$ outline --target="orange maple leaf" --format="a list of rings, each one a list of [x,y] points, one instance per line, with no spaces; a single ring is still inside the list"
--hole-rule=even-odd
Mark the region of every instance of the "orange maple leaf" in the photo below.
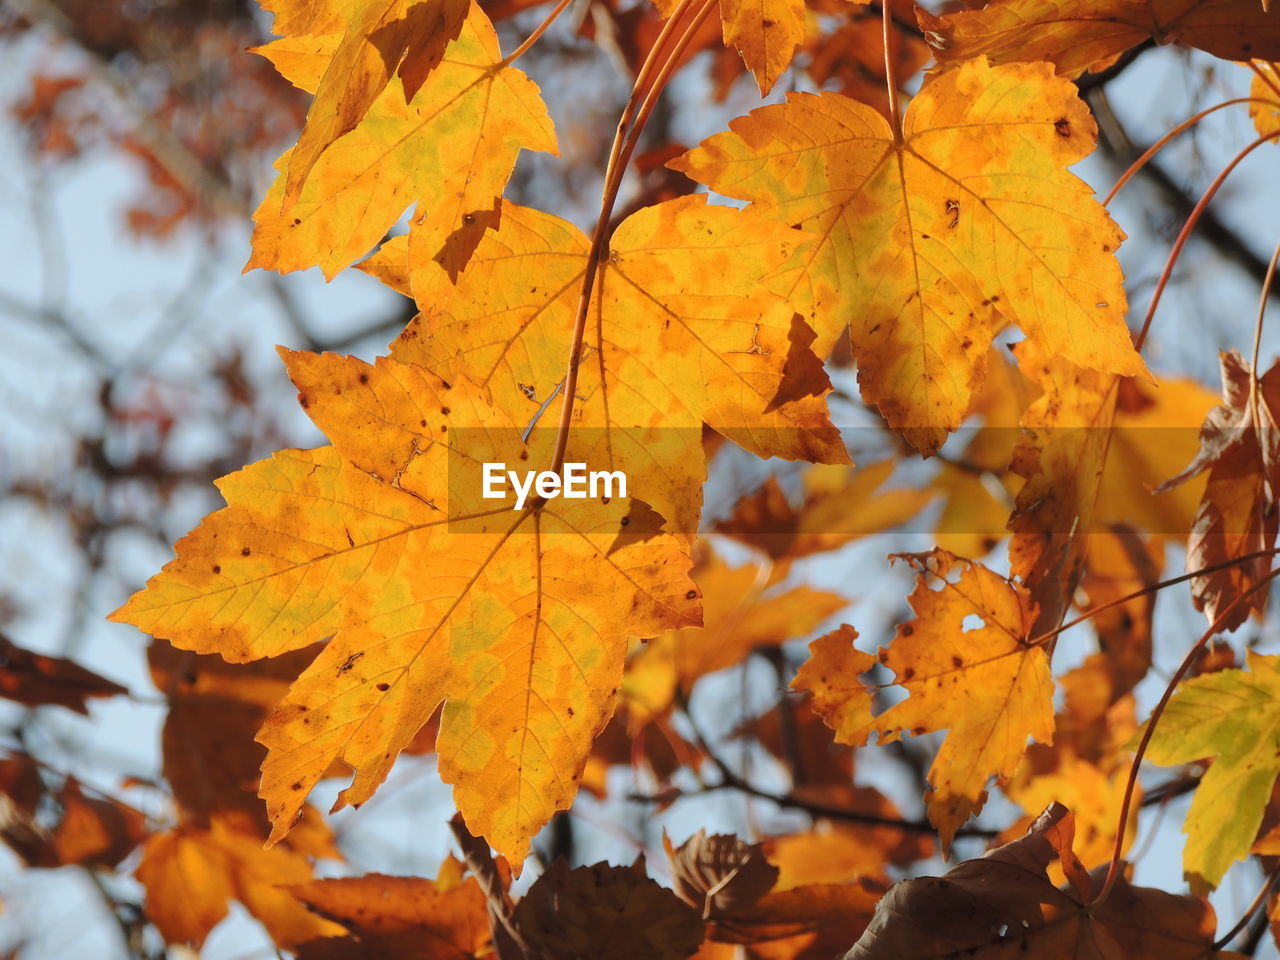
[[[273,823],[272,842],[287,834],[310,789],[339,758],[357,771],[335,806],[366,801],[423,724],[445,702],[437,743],[439,766],[469,824],[520,863],[534,834],[556,811],[570,805],[593,739],[614,711],[628,635],[645,636],[697,622],[698,593],[687,577],[686,553],[625,500],[561,500],[516,511],[481,498],[480,485],[458,482],[459,461],[548,462],[549,449],[525,447],[514,427],[464,379],[446,383],[422,368],[384,358],[374,367],[352,358],[285,352],[304,407],[336,446],[312,451],[286,450],[221,481],[228,504],[177,545],[179,556],[114,615],[183,647],[240,661],[276,655],[334,635],[265,724],[258,738],[268,747],[260,791]],[[451,450],[450,433],[464,446]]]
[[[1048,743],[1053,733],[1053,682],[1044,648],[1028,646],[1037,610],[1023,587],[977,564],[937,550],[929,554],[908,555],[906,559],[919,571],[916,589],[908,599],[916,618],[899,626],[893,642],[874,657],[853,648],[856,632],[846,625],[810,644],[810,658],[801,668],[791,686],[814,695],[814,708],[835,731],[838,742],[861,746],[875,733],[881,743],[891,742],[903,735],[949,730],[929,772],[928,817],[939,830],[945,852],[959,826],[984,806],[989,777],[1007,778],[1017,770],[1029,738]],[[910,697],[879,715],[873,715],[873,687],[858,679],[878,662],[891,669]]]

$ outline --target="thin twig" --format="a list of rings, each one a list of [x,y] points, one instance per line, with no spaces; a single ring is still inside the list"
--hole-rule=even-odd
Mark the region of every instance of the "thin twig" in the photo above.
[[[1120,814],[1116,843],[1103,887],[1090,906],[1096,909],[1104,903],[1112,891],[1119,876],[1126,826],[1141,763],[1159,721],[1179,682],[1195,661],[1200,651],[1242,603],[1260,589],[1280,575],[1279,567],[1259,580],[1231,601],[1218,615],[1189,651],[1167,684],[1161,697],[1149,717],[1131,765]]]

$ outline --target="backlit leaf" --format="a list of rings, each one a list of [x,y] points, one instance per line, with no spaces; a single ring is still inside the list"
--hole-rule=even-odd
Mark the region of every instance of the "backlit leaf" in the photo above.
[[[287,834],[312,786],[340,759],[357,772],[336,806],[366,801],[422,726],[445,701],[437,743],[440,771],[472,828],[520,863],[534,832],[572,800],[593,739],[613,712],[628,635],[644,636],[696,622],[698,593],[685,575],[684,552],[674,540],[650,529],[628,500],[556,500],[554,506],[515,511],[486,499],[456,461],[547,462],[548,448],[526,449],[514,428],[465,379],[447,383],[418,367],[383,358],[375,367],[345,356],[285,353],[304,407],[336,444],[316,451],[284,451],[223,481],[228,504],[178,545],[179,556],[115,615],[187,648],[244,661],[274,655],[335,635],[268,719],[258,737],[268,748],[260,790],[273,823],[272,842]],[[450,430],[465,447],[450,451]]]
[[[1082,182],[1065,170],[1092,151],[1096,127],[1073,85],[1055,77],[1045,64],[991,66],[979,58],[929,82],[906,110],[901,143],[877,111],[835,94],[791,94],[786,104],[758,109],[670,165],[721,193],[749,201],[762,215],[812,234],[773,282],[819,334],[814,348],[823,356],[849,326],[863,395],[922,452],[932,453],[959,424],[984,376],[988,348],[995,334],[1009,322],[1017,325],[1046,352],[1095,370],[1134,375],[1144,370],[1124,328],[1125,297],[1114,253],[1124,236]],[[1045,216],[1049,211],[1071,210],[1071,217]]]
[[[899,626],[892,643],[879,651],[878,658],[852,648],[856,633],[846,626],[810,644],[810,659],[802,666],[792,686],[813,693],[814,707],[834,730],[838,741],[859,746],[877,734],[879,743],[893,742],[906,732],[914,735],[949,730],[927,776],[933,792],[927,796],[930,821],[939,829],[945,851],[959,826],[983,808],[989,777],[1007,778],[1016,771],[1029,739],[1048,743],[1053,733],[1053,683],[1044,649],[1027,645],[1037,610],[1020,584],[1005,579],[982,566],[939,551],[907,557],[919,573],[916,589],[908,599],[916,618]],[[908,698],[878,715],[873,714],[874,687],[858,679],[878,662],[894,672],[894,683],[908,690]]]
[[[1280,658],[1248,653],[1246,670],[1223,670],[1181,682],[1155,728],[1147,753],[1148,760],[1167,765],[1210,759],[1214,760],[1200,781],[1183,829],[1188,835],[1183,860],[1185,876],[1199,889],[1216,887],[1230,865],[1246,856],[1255,838],[1280,768]]]
[[[810,348],[812,334],[785,303],[759,286],[760,278],[788,258],[797,236],[735,209],[708,205],[703,197],[685,197],[642,210],[617,227],[592,294],[568,458],[625,471],[633,491],[668,521],[668,529],[685,534],[696,529],[705,469],[701,433],[703,422],[757,455],[847,463],[847,453],[824,408],[830,382]],[[444,376],[462,372],[474,378],[520,427],[535,421],[544,404],[551,404],[545,423],[555,424],[588,247],[587,238],[571,224],[547,214],[503,202],[499,225],[482,239],[453,296],[435,316],[425,312],[392,347],[393,356],[429,367]]]
[[[304,183],[291,183],[292,151],[277,161],[278,177],[255,214],[254,249],[246,269],[263,267],[287,273],[319,264],[328,278],[373,248],[410,205],[417,203],[416,219],[423,221],[432,249],[445,245],[476,211],[489,209],[507,181],[520,148],[555,152],[555,135],[535,85],[516,69],[502,66],[496,35],[484,14],[473,6],[458,36],[408,104],[398,84],[388,84],[354,128],[331,143],[310,167]],[[332,46],[324,37],[315,39],[317,46]]]

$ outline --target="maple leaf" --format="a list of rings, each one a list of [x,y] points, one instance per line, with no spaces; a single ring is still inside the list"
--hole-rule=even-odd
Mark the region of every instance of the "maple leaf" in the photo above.
[[[319,84],[304,127],[291,154],[285,185],[285,203],[296,200],[316,160],[335,140],[352,130],[386,88],[393,75],[401,79],[405,101],[411,101],[431,70],[441,62],[446,46],[458,36],[470,7],[470,0],[374,0],[351,6],[351,20],[332,53]]]
[[[1135,375],[1145,370],[1124,328],[1125,298],[1115,252],[1124,236],[1093,197],[1091,189],[1065,169],[1091,152],[1097,128],[1071,83],[1055,77],[1047,64],[989,65],[979,58],[933,79],[909,104],[899,142],[885,119],[872,108],[835,94],[790,94],[786,104],[757,109],[670,165],[721,193],[752,202],[751,210],[814,235],[774,277],[772,287],[785,294],[817,332],[816,351],[823,356],[848,326],[863,395],[919,450],[931,454],[960,422],[983,379],[991,338],[1010,321],[1048,352],[1090,369]],[[1071,210],[1071,217],[1045,217],[1045,210]]]
[[[115,616],[181,646],[239,661],[271,656],[335,635],[268,719],[258,737],[268,748],[259,794],[267,801],[274,843],[287,833],[310,789],[339,758],[357,771],[335,807],[366,801],[420,728],[445,701],[437,743],[439,766],[469,824],[520,863],[535,831],[572,800],[593,739],[613,712],[628,635],[650,635],[697,622],[698,592],[687,578],[685,552],[622,499],[557,502],[516,512],[481,498],[480,484],[461,482],[455,461],[550,462],[550,449],[526,449],[514,427],[464,379],[446,383],[419,367],[384,358],[373,367],[351,357],[283,352],[307,412],[336,445],[313,451],[284,451],[225,479],[220,486],[229,503],[178,544],[178,556]],[[465,447],[447,447],[451,434]]]
[[[696,531],[706,470],[701,437],[702,422],[757,455],[847,464],[847,453],[824,408],[830,381],[809,347],[813,335],[784,302],[759,286],[759,278],[788,258],[797,234],[728,207],[706,205],[706,197],[685,197],[643,209],[616,229],[592,294],[567,459],[602,464],[625,472],[633,489],[680,534]],[[392,355],[449,376],[467,374],[518,424],[533,423],[562,387],[589,244],[578,228],[552,215],[503,202],[498,226],[483,237],[451,298],[433,314],[425,311],[392,346]]]
[[[1280,19],[1253,0],[1027,0],[993,0],[981,9],[954,12],[939,18],[921,9],[916,16],[940,61],[951,62],[985,54],[995,62],[1050,60],[1062,76],[1075,77],[1089,69],[1102,69],[1123,52],[1151,38],[1160,43],[1180,42],[1232,61],[1257,56],[1272,59],[1280,57]]]
[[[1184,872],[1195,888],[1216,887],[1229,866],[1247,855],[1256,835],[1280,768],[1280,657],[1266,657],[1247,652],[1247,670],[1222,670],[1182,682],[1157,723],[1146,756],[1155,763],[1170,765],[1214,758],[1197,787],[1183,828],[1189,838],[1184,849]]]
[[[1122,956],[1131,960],[1199,960],[1242,956],[1214,949],[1215,920],[1212,908],[1204,900],[1131,885],[1121,877],[1107,901],[1095,907],[1088,903],[1089,883],[1071,849],[1072,821],[1066,808],[1056,803],[1035,821],[1026,836],[992,850],[983,857],[962,862],[941,877],[918,877],[897,883],[882,900],[868,929],[842,960],[882,960],[905,957],[968,958],[987,960],[1029,956],[1051,960],[1106,960]],[[1069,864],[1075,890],[1059,891],[1049,880],[1044,869],[1056,856]]]
[[[146,891],[148,916],[168,942],[201,945],[211,930],[227,915],[229,900],[239,900],[267,929],[274,941],[287,949],[312,938],[342,934],[343,928],[314,914],[279,885],[304,883],[312,879],[312,869],[306,858],[284,846],[264,850],[257,832],[242,830],[240,818],[218,814],[207,827],[186,825],[148,837],[135,873]]]
[[[491,941],[485,896],[474,878],[457,876],[456,861],[446,860],[436,880],[375,874],[356,877],[315,880],[289,888],[289,892],[316,913],[347,928],[347,937],[312,940],[302,945],[297,953],[302,960],[350,960],[373,956],[399,960],[464,960],[485,954]]]
[[[648,641],[628,662],[622,689],[633,731],[665,714],[673,707],[678,692],[688,693],[700,677],[739,664],[756,648],[777,645],[793,637],[804,635],[849,603],[840,595],[803,586],[784,590],[770,589],[769,568],[750,565],[732,568],[713,556],[695,571],[694,578],[703,594],[703,624],[665,633]]]
[[[446,245],[453,234],[464,231],[477,212],[489,209],[506,184],[520,148],[556,152],[555,135],[536,86],[522,72],[503,65],[495,32],[485,15],[473,4],[457,38],[445,49],[443,58],[407,104],[404,89],[390,82],[351,130],[328,145],[310,167],[304,183],[293,182],[293,151],[286,152],[276,164],[279,175],[254,216],[253,253],[245,269],[264,267],[287,273],[319,264],[328,279],[374,247],[411,204],[418,203],[414,221],[420,234],[419,242],[433,251]],[[313,70],[325,61],[322,56],[300,57],[297,42],[289,47],[290,80],[309,89],[322,80]],[[313,38],[317,50],[335,47],[330,37]],[[301,75],[309,65],[313,76]],[[271,45],[261,51],[271,56]]]
[[[129,693],[126,688],[95,673],[68,659],[35,653],[19,646],[0,632],[0,697],[29,706],[57,705],[88,715],[87,701],[93,698],[106,697]]]
[[[1258,379],[1237,351],[1220,354],[1224,402],[1209,412],[1200,433],[1200,451],[1183,472],[1158,488],[1165,491],[1207,470],[1209,479],[1190,531],[1186,564],[1189,572],[1273,547],[1277,533],[1276,491],[1280,488],[1280,362]],[[1261,557],[1193,578],[1192,599],[1211,622],[1268,575],[1272,567],[1271,557]],[[1229,614],[1220,626],[1230,631],[1242,624],[1253,610],[1261,612],[1267,600],[1266,591],[1254,591]]]
[[[1037,610],[1022,586],[974,563],[937,550],[905,557],[918,572],[916,588],[908,599],[916,618],[899,626],[892,643],[874,657],[853,648],[856,632],[846,625],[810,644],[810,658],[800,669],[791,686],[812,693],[814,708],[835,732],[837,741],[858,746],[877,733],[881,744],[894,741],[905,732],[917,735],[932,731],[950,730],[929,771],[928,813],[947,851],[957,828],[984,806],[989,777],[1009,778],[1017,769],[1029,738],[1047,743],[1053,735],[1053,684],[1044,648],[1027,645]],[[911,696],[879,715],[873,715],[874,688],[858,679],[878,662],[889,668]]]

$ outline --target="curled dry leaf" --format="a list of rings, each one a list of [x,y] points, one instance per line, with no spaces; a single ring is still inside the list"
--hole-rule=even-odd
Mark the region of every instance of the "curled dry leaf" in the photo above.
[[[1200,431],[1200,452],[1181,474],[1167,481],[1160,489],[1169,489],[1207,470],[1208,482],[1192,525],[1186,563],[1188,571],[1220,564],[1248,554],[1273,548],[1280,514],[1276,506],[1280,483],[1280,362],[1255,381],[1255,373],[1236,350],[1220,354],[1224,402],[1210,411]],[[1211,622],[1270,573],[1274,563],[1272,557],[1260,557],[1195,577],[1191,583],[1193,601]],[[1220,626],[1231,631],[1244,622],[1252,611],[1262,612],[1267,600],[1266,591],[1255,591],[1235,608]]]
[[[465,960],[486,954],[491,941],[485,896],[474,878],[458,879],[456,863],[448,860],[435,881],[414,877],[370,874],[358,877],[318,880],[288,888],[290,893],[319,915],[345,926],[348,936],[311,940],[301,946],[298,952],[299,960],[356,960],[370,956],[392,960]]]
[[[628,868],[603,863],[570,869],[562,859],[555,862],[516,905],[512,920],[537,957],[547,960],[575,960],[598,957],[613,960],[680,960],[695,953],[703,939],[703,923],[696,912],[647,876],[642,857]]]
[[[1177,42],[1198,48],[1225,59],[1246,59],[1251,56],[1273,59],[1280,57],[1280,19],[1257,0],[995,0],[978,9],[961,10],[939,17],[922,10],[917,14],[926,38],[942,63],[953,63],[984,54],[995,62],[1051,60],[1061,75],[1074,78],[1087,70],[1104,68],[1120,54],[1144,41]]]
[[[939,960],[1011,960],[1024,957],[1052,960],[1193,960],[1233,956],[1213,949],[1216,925],[1213,910],[1204,900],[1131,885],[1121,877],[1109,898],[1097,909],[1087,903],[1093,883],[1073,861],[1070,816],[1068,809],[1056,803],[1037,819],[1024,837],[992,850],[982,858],[964,861],[941,877],[915,878],[896,884],[878,905],[873,920],[857,943],[844,956],[844,960],[898,960],[927,957]],[[1064,860],[1072,885],[1066,890],[1057,890],[1049,880],[1045,869],[1056,856]]]
[[[675,849],[665,834],[663,840],[671,865],[674,891],[682,900],[699,910],[705,919],[749,908],[773,888],[779,874],[778,868],[768,862],[760,844],[747,844],[733,835],[708,835],[702,829]]]

